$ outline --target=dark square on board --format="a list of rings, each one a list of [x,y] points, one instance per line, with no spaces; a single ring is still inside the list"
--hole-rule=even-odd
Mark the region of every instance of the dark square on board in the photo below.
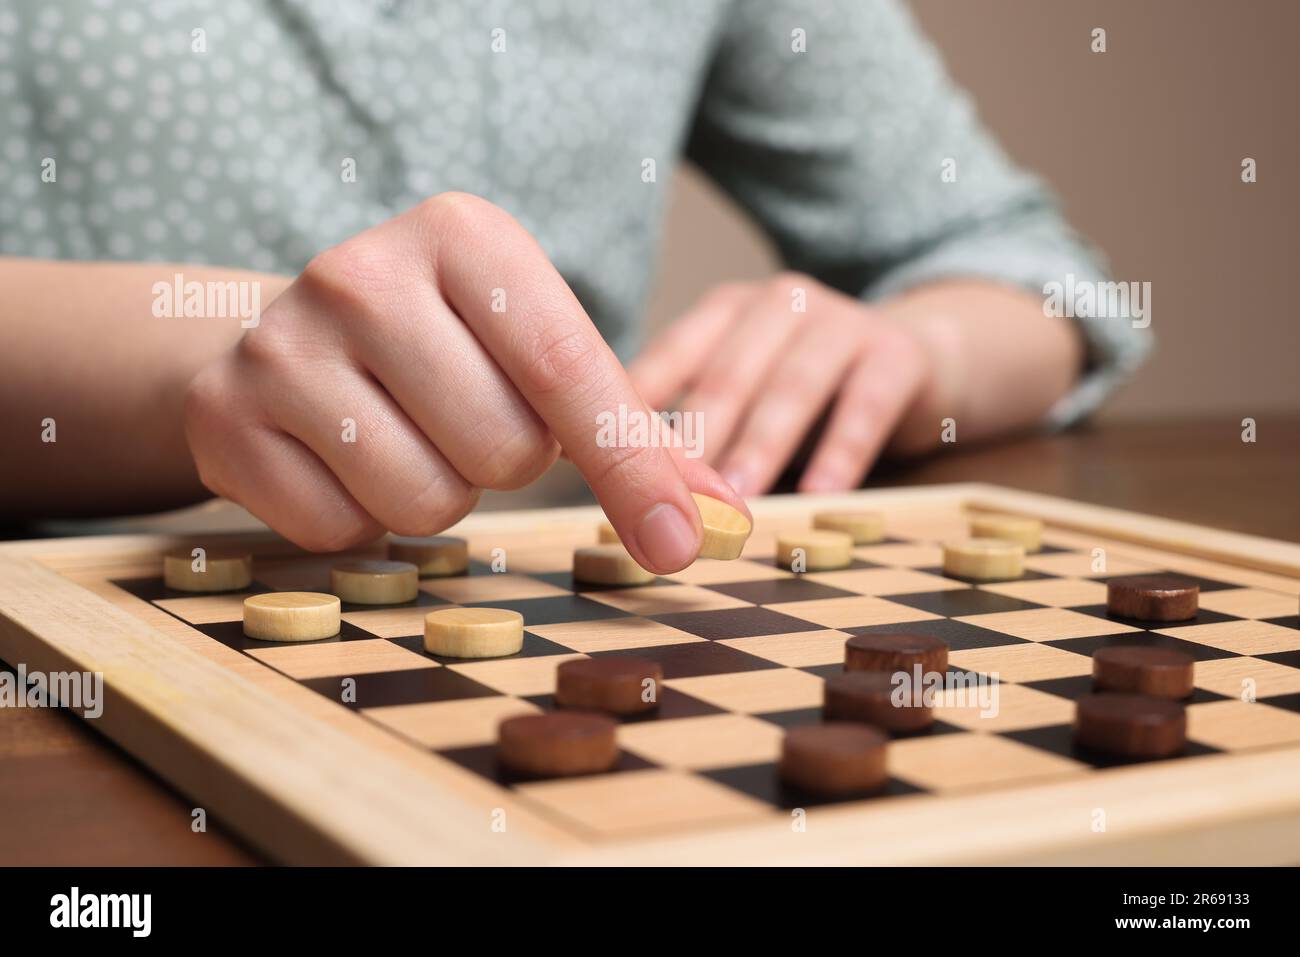
[[[825,630],[823,626],[761,607],[744,607],[740,608],[706,611],[672,613],[650,617],[654,620],[685,632],[710,640],[738,638],[819,630]]]
[[[482,697],[501,696],[499,692],[451,669],[431,666],[392,672],[365,673],[353,676],[341,676],[307,679],[301,683],[328,698],[353,709],[456,700]],[[355,682],[355,701],[343,701],[345,678]]]
[[[631,586],[623,585],[607,585],[579,581],[574,578],[572,571],[562,571],[530,574],[529,577],[575,593],[584,592],[596,592],[612,590],[622,590],[631,587],[643,588],[650,587],[659,587],[678,584],[670,580],[657,576],[653,581],[644,585]]]
[[[442,664],[455,664],[470,661],[492,661],[574,654],[574,650],[534,634],[525,629],[521,651],[513,655],[476,659],[455,658],[430,654],[424,648],[424,639],[422,635],[387,639],[400,646]]]
[[[527,599],[470,603],[465,607],[487,607],[513,610],[523,615],[525,627],[569,622],[630,617],[628,612],[580,596],[572,595]]]
[[[780,780],[776,763],[759,764],[724,768],[695,772],[702,776],[771,805],[785,809],[803,808],[866,801],[883,800],[909,794],[922,793],[921,789],[895,778],[890,778],[885,787],[879,791],[832,797],[825,797],[802,793],[786,785]]]
[[[630,715],[609,715],[623,724],[660,720],[667,720],[714,715],[728,713],[723,709],[670,687],[663,687],[659,696],[659,707],[651,711]],[[524,698],[544,711],[553,711],[560,710],[553,694],[544,694]]]
[[[741,651],[730,646],[707,641],[699,641],[649,647],[592,652],[591,658],[618,655],[641,657],[660,663],[666,680],[681,678],[775,669],[782,667],[775,662]]]
[[[1163,571],[1148,571],[1127,575],[1097,577],[1093,580],[1106,583],[1113,579],[1122,578],[1158,576],[1165,576],[1180,580],[1185,583],[1196,584],[1202,592],[1241,588],[1241,585],[1223,582],[1215,580],[1177,572]]]
[[[520,776],[501,766],[496,757],[496,749],[493,743],[435,751],[439,755],[503,787],[542,779]],[[614,768],[601,774],[619,773],[657,767],[653,763],[638,755],[625,751],[620,751],[619,759]]]
[[[1082,614],[1113,622],[1146,629],[1168,629],[1236,620],[1240,620],[1236,616],[1200,609],[1195,617],[1183,620],[1163,622],[1136,619],[1108,614],[1105,604],[1074,606],[1069,610]]]
[[[341,602],[341,609],[342,613],[371,611],[378,610],[408,608],[442,606],[449,604],[446,600],[437,597],[425,591],[419,590],[415,599],[407,602],[384,604],[363,604],[347,602]]]
[[[274,590],[254,580],[248,587],[221,592],[194,592],[177,590],[166,587],[162,575],[148,577],[110,580],[111,584],[143,600],[151,602],[172,599],[195,598],[236,594],[247,595],[267,593]]]
[[[976,579],[945,573],[942,567],[927,567],[916,570],[974,586],[990,584],[1001,584],[1020,581],[1039,580],[1062,577],[1027,569],[1019,576],[1002,579]]]
[[[705,586],[711,590],[757,605],[848,597],[857,597],[857,593],[824,585],[798,576],[777,579],[717,584]]]
[[[1240,656],[1235,653],[1190,641],[1150,632],[1129,632],[1117,634],[1048,640],[1044,644],[1090,657],[1100,648],[1114,646],[1158,647],[1185,652],[1198,661],[1212,660]]]
[[[1075,701],[1084,696],[1096,692],[1091,675],[1084,675],[1022,683],[1026,687]],[[1196,704],[1220,700],[1224,700],[1225,696],[1202,688],[1194,688],[1191,696],[1184,700],[1184,704]]]
[[[1300,669],[1300,650],[1255,655],[1259,659],[1268,661],[1288,667]]]
[[[1188,740],[1185,750],[1180,754],[1165,758],[1131,758],[1098,752],[1078,747],[1074,741],[1072,725],[1062,724],[1000,733],[1002,736],[1045,751],[1076,760],[1096,768],[1118,767],[1219,753],[1219,749]]]
[[[287,644],[298,645],[374,639],[376,636],[346,621],[342,622],[339,634],[328,638],[313,642],[273,642],[250,638],[243,633],[243,621],[221,622],[191,624],[190,626],[235,650],[243,651],[281,646]]]
[[[1017,611],[1044,607],[1039,604],[1002,595],[976,588],[969,588],[930,592],[888,595],[889,601],[950,618],[975,615]]]
[[[938,619],[922,621],[849,628],[843,630],[853,635],[898,632],[925,635],[938,638],[946,642],[951,650],[955,651],[1027,643],[1028,640],[997,631],[950,619]]]

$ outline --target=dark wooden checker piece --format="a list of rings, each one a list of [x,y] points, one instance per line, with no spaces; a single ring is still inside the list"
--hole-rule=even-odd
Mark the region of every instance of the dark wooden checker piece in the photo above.
[[[1174,576],[1164,575],[1137,575],[1110,579],[1107,584],[1107,611],[1111,616],[1148,621],[1181,621],[1196,618],[1199,602],[1199,585]]]
[[[867,723],[890,731],[905,733],[919,731],[931,726],[934,720],[933,709],[920,704],[896,704],[894,698],[896,690],[892,672],[866,671],[849,671],[829,678],[825,681],[823,714],[827,721],[846,721]]]
[[[659,690],[663,679],[663,669],[659,663],[645,658],[625,656],[568,660],[558,666],[555,702],[562,707],[607,712],[620,715],[645,713],[658,707]]]
[[[529,777],[558,777],[595,773],[610,770],[618,761],[619,753],[616,737],[616,723],[610,718],[597,714],[570,711],[536,715],[524,715],[506,719],[499,727],[497,750],[498,761],[512,772]]]
[[[779,768],[779,775],[785,783],[799,790],[817,795],[832,796],[871,792],[883,788],[888,781],[886,758],[888,739],[882,731],[862,724],[842,722],[796,727],[787,732],[784,738]]]
[[[904,632],[875,632],[852,636],[845,644],[845,670],[850,671],[911,671],[918,663],[924,673],[945,672],[947,668],[949,647],[943,640],[928,635]]]
[[[1120,693],[1101,693],[1083,696],[1077,703],[1074,731],[1075,741],[1080,746],[1104,753],[1136,758],[1158,758],[1171,756],[1182,752],[1186,745],[1186,711],[1181,703],[1151,696]]]
[[[1093,656],[1093,672],[1094,686],[1100,691],[1129,692],[1176,700],[1187,698],[1193,693],[1195,660],[1191,655],[1174,649],[1134,645],[1116,645],[1098,649]]]

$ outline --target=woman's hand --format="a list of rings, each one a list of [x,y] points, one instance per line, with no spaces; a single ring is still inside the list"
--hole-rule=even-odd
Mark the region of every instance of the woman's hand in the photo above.
[[[201,479],[210,490],[237,501],[290,540],[314,550],[343,549],[372,539],[385,530],[416,536],[442,530],[470,511],[482,489],[515,489],[533,480],[553,463],[561,446],[583,474],[631,553],[645,568],[665,574],[694,561],[700,547],[701,527],[691,490],[745,506],[711,469],[662,447],[608,448],[597,442],[597,416],[619,410],[649,411],[631,381],[539,246],[512,217],[486,201],[461,194],[442,194],[317,256],[231,351],[198,372],[186,401],[186,433]]]
[[[656,408],[671,406],[701,415],[704,456],[741,495],[759,494],[770,487],[829,405],[829,419],[798,485],[805,492],[856,488],[907,415],[928,415],[937,402],[931,345],[916,327],[829,288],[807,275],[786,273],[761,282],[725,285],[711,292],[646,348],[629,369],[638,392]]]

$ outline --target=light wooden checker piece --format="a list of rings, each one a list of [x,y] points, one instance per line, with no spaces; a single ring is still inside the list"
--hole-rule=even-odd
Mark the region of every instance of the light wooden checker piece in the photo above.
[[[882,514],[874,512],[848,511],[830,511],[817,513],[814,517],[813,524],[814,529],[842,532],[850,535],[854,545],[867,545],[882,542],[885,537],[885,522]]]
[[[341,603],[338,596],[307,592],[279,592],[254,595],[244,600],[243,612],[243,631],[248,637],[271,642],[297,642],[322,640],[339,634],[341,626]]]
[[[992,581],[1019,578],[1024,574],[1025,549],[1021,544],[993,538],[971,538],[963,540],[946,542],[943,546],[943,569],[945,574],[966,579]]]
[[[745,515],[727,503],[703,494],[692,492],[692,497],[699,512],[703,531],[702,543],[699,557],[718,560],[733,560],[739,558],[752,531],[752,523]],[[607,521],[599,524],[597,531],[598,543],[602,545],[621,543],[621,539],[614,527]]]
[[[430,612],[425,618],[424,649],[431,654],[445,657],[470,659],[502,657],[518,653],[522,647],[524,618],[520,613],[508,609],[488,608],[450,608]]]
[[[655,574],[642,568],[620,543],[580,547],[575,550],[573,560],[573,576],[576,582],[601,585],[627,587],[652,584],[656,578]]]
[[[739,558],[753,529],[750,519],[730,505],[717,499],[693,492],[692,497],[699,511],[703,530],[702,546],[698,557],[722,560],[733,560]]]
[[[287,705],[323,715],[359,743],[347,766],[365,770],[377,736],[393,736],[392,753],[416,754],[409,742],[422,741],[428,766],[411,756],[423,779],[444,781],[448,790],[465,795],[474,813],[501,806],[510,813],[511,833],[530,833],[527,810],[512,795],[527,793],[530,807],[545,806],[547,823],[579,844],[595,832],[605,841],[660,839],[707,847],[715,831],[753,823],[787,832],[791,796],[783,790],[773,739],[819,710],[823,678],[838,672],[821,656],[793,656],[770,636],[825,635],[825,627],[799,611],[821,603],[824,585],[769,566],[770,582],[796,581],[808,589],[807,602],[784,594],[777,610],[755,604],[640,617],[575,594],[565,569],[576,543],[591,540],[596,515],[575,518],[570,539],[556,535],[556,562],[528,577],[548,586],[529,597],[492,603],[520,616],[521,646],[499,658],[457,659],[425,652],[423,635],[380,637],[359,628],[327,645],[339,674],[307,669],[300,680],[263,666],[253,652],[275,646],[261,639],[253,648],[235,641],[239,621],[172,621],[172,628],[215,647],[214,663],[243,652],[240,681],[251,676]],[[1011,598],[965,586],[940,592],[890,591],[887,584],[873,600],[871,621],[843,621],[849,632],[918,628],[950,642],[959,668],[977,652],[980,671],[1002,671],[1010,720],[980,718],[977,706],[964,707],[960,724],[944,719],[963,705],[945,700],[930,731],[889,741],[889,777],[874,797],[829,795],[799,806],[816,816],[824,803],[854,814],[879,815],[885,834],[892,807],[914,793],[971,796],[982,827],[993,804],[1005,810],[1011,837],[1023,795],[1056,781],[1077,782],[1111,765],[1072,753],[1068,711],[1092,689],[1091,653],[1127,638],[1198,651],[1194,627],[1166,637],[1155,626],[1116,634],[1100,609],[1067,613],[1096,620],[1097,629],[1075,629],[1068,638],[1038,635],[1028,644],[1013,633]],[[616,763],[609,766],[607,749],[578,776],[514,786],[494,771],[496,723],[503,717],[561,711],[547,686],[515,674],[518,669],[554,680],[558,662],[585,660],[627,656],[654,662],[664,673],[663,692],[655,711],[617,720],[621,741],[624,727],[671,729],[672,744],[637,752],[635,734],[627,734]],[[1293,683],[1277,678],[1277,670],[1300,672],[1281,645],[1252,667],[1269,669],[1248,729],[1235,737],[1213,734],[1214,721],[1198,719],[1199,709],[1219,707],[1238,671],[1206,670],[1214,689],[1198,686],[1187,702],[1189,737],[1186,752],[1161,766],[1194,767],[1208,748],[1287,748],[1295,716],[1267,696],[1295,695]],[[366,731],[353,730],[337,697],[340,678],[360,678]],[[1018,667],[1017,653],[1024,648],[1078,661],[1081,667],[1041,672]],[[426,664],[375,672],[374,641],[387,641]],[[537,519],[520,519],[514,539],[498,530],[511,518],[497,514],[488,541],[526,548]],[[141,608],[168,599],[128,581],[133,573],[104,573],[107,583],[121,577]],[[460,734],[439,727],[457,708],[480,716]],[[1213,662],[1245,661],[1235,650],[1205,645],[1198,650]],[[1177,560],[1142,551],[1139,557],[1157,571],[1180,569]],[[611,794],[642,795],[650,785],[654,800],[636,801],[637,810],[606,800]],[[920,548],[935,539],[900,535],[890,519],[891,534],[902,548]],[[812,523],[811,508],[800,515],[785,511],[779,528]],[[947,532],[963,534],[966,517],[954,501]],[[1231,585],[1240,583],[1226,567],[1198,572]],[[1001,616],[979,617],[1007,601],[1008,631],[1001,631]],[[576,625],[591,631],[575,648],[564,641]],[[728,738],[703,740],[712,725],[728,728]],[[915,622],[915,611],[939,607],[945,610]],[[417,843],[421,817],[409,822],[410,841]],[[350,647],[357,647],[357,668],[347,665]],[[757,531],[772,535],[758,510]],[[955,772],[950,756],[969,755]],[[417,790],[426,817],[430,796]],[[1205,780],[1212,788],[1224,777],[1217,772]],[[987,802],[990,787],[999,789],[997,802]],[[713,578],[704,588],[733,584]],[[672,750],[671,766],[656,758]],[[747,571],[745,587],[760,587]],[[1267,627],[1296,631],[1290,622]],[[1016,688],[1025,700],[1012,708]],[[893,606],[897,620],[881,617]],[[816,820],[812,834],[830,824]],[[479,607],[452,610],[482,614]]]
[[[984,538],[1011,542],[1021,545],[1027,553],[1037,553],[1041,548],[1041,538],[1044,524],[1039,519],[1017,516],[992,514],[973,516],[970,522],[970,533],[973,538]]]
[[[187,546],[168,551],[163,558],[163,575],[166,586],[172,590],[199,593],[236,591],[248,588],[252,581],[252,553],[245,549],[209,548],[202,546]]]
[[[776,536],[776,561],[780,567],[794,571],[830,571],[849,567],[853,561],[854,538],[848,532],[814,529],[804,531],[782,532]]]
[[[407,562],[371,560],[335,564],[331,570],[331,591],[343,601],[354,604],[380,605],[404,603],[414,601],[418,593],[419,577],[417,565]]]
[[[464,574],[469,566],[468,543],[462,538],[447,536],[421,537],[392,537],[388,543],[388,558],[393,561],[407,562],[417,566],[419,577],[439,577]]]

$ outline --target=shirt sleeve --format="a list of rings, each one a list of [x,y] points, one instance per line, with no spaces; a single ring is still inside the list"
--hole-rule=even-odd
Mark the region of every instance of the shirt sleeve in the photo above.
[[[969,96],[951,81],[939,56],[899,0],[763,0],[732,3],[687,145],[687,155],[758,220],[775,242],[785,263],[849,294],[877,301],[923,283],[950,278],[980,278],[1023,288],[1045,298],[1051,283],[1074,289],[1107,282],[1103,258],[1065,223],[1054,197],[1038,179],[1014,164],[980,123]],[[1073,316],[1086,346],[1086,368],[1077,385],[1050,411],[1046,425],[1060,428],[1089,414],[1140,364],[1152,346],[1149,329],[1127,317],[1082,308]]]

